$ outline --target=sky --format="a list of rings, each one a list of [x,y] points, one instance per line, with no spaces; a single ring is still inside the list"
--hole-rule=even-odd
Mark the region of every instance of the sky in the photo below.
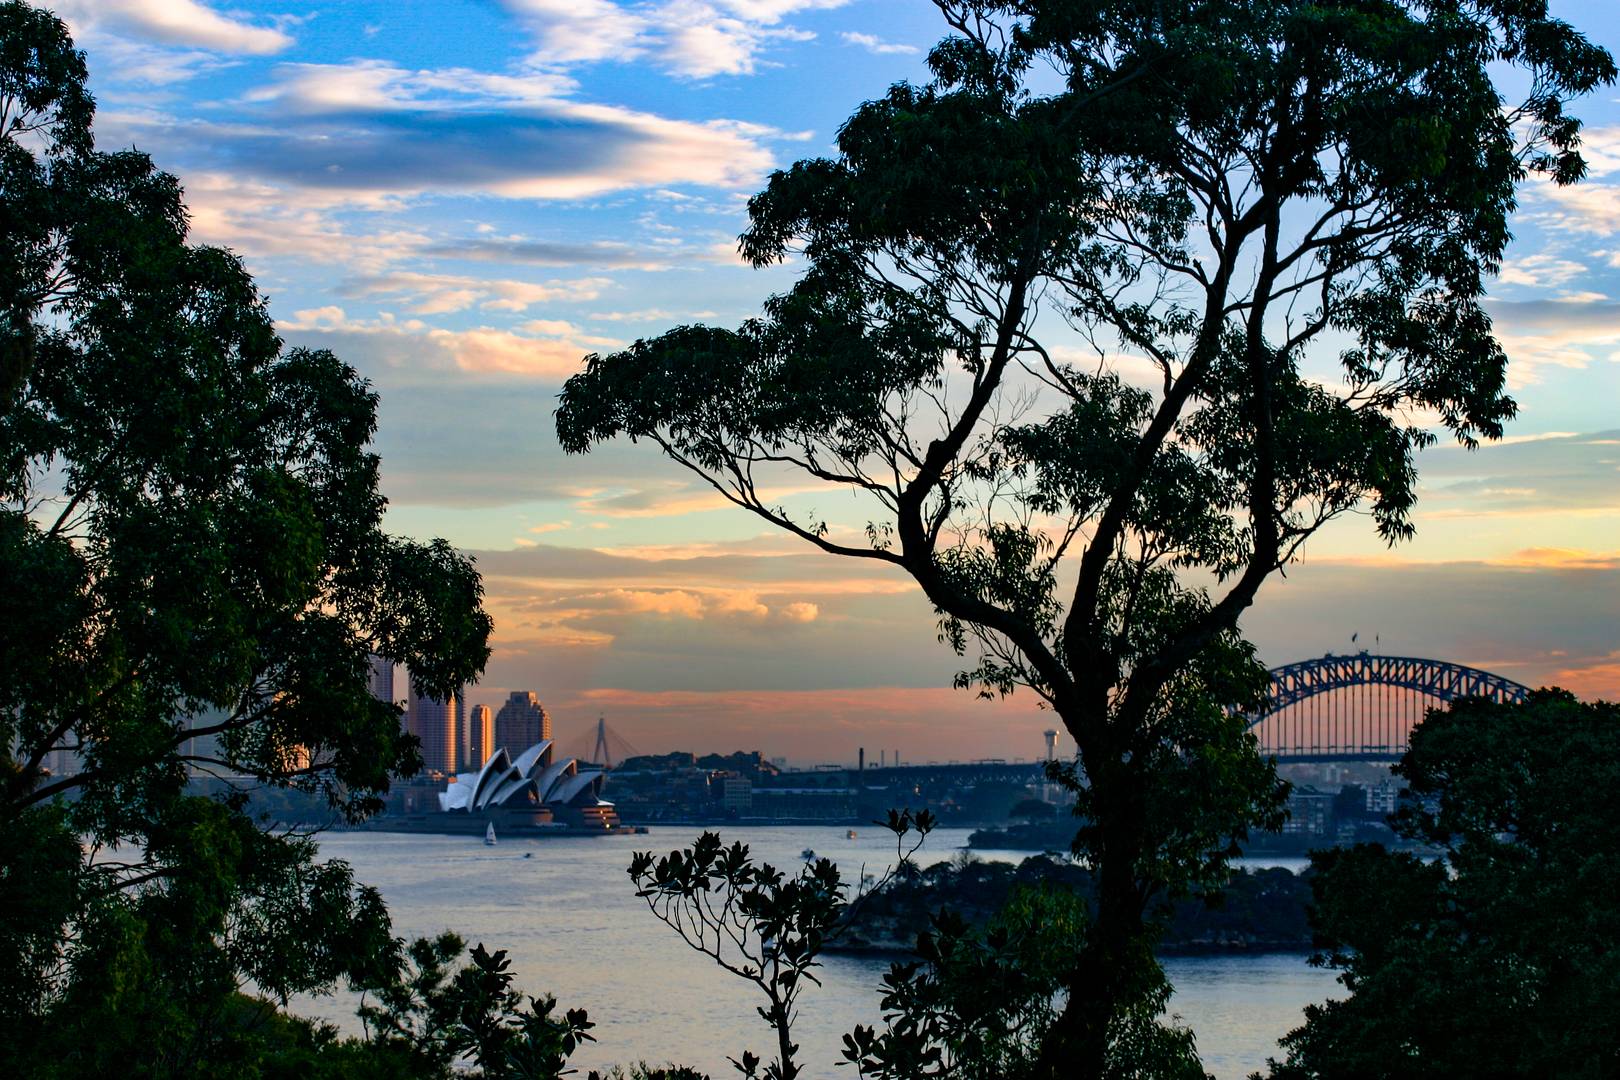
[[[736,325],[792,280],[793,266],[752,271],[735,254],[746,202],[772,169],[830,152],[841,120],[897,80],[925,80],[924,54],[945,28],[927,0],[483,0],[204,3],[199,0],[73,0],[55,5],[88,57],[101,147],[139,147],[183,181],[195,240],[236,250],[256,276],[288,345],[330,348],[369,378],[380,395],[379,449],[390,532],[446,538],[478,559],[495,625],[493,660],[468,700],[496,704],[513,688],[536,690],[562,739],[582,739],[599,715],[641,751],[757,749],[801,763],[852,761],[857,748],[899,750],[908,761],[1037,756],[1050,720],[1027,694],[993,704],[949,687],[959,661],[937,641],[934,615],[904,577],[822,555],[727,506],[647,445],[613,444],[582,458],[561,453],[552,427],[557,391],[583,358],[686,323]],[[1532,685],[1559,684],[1588,697],[1620,698],[1620,90],[1582,101],[1591,178],[1575,189],[1526,184],[1511,249],[1490,301],[1520,412],[1503,441],[1471,453],[1445,443],[1421,455],[1417,538],[1390,551],[1363,515],[1338,521],[1263,590],[1242,626],[1270,665],[1361,647],[1477,665]],[[1620,5],[1590,0],[1553,6],[1598,42],[1620,53]],[[809,491],[778,492],[790,510],[811,506]]]

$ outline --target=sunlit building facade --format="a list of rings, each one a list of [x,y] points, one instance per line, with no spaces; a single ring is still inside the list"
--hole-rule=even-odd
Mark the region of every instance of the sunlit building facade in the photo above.
[[[472,707],[463,735],[466,752],[465,764],[469,766],[482,766],[498,744],[495,735],[495,724],[493,712],[488,705],[480,704]]]
[[[409,698],[406,720],[408,731],[420,740],[425,769],[447,775],[454,774],[458,766],[457,695],[451,695],[448,700],[441,700],[419,694],[413,689]]]

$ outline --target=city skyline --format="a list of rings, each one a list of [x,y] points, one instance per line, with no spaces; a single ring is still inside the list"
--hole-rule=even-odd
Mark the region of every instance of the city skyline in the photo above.
[[[817,0],[717,0],[680,6],[663,3],[348,4],[335,11],[296,2],[224,6],[79,1],[57,5],[89,57],[103,146],[138,145],[183,181],[197,239],[242,253],[290,344],[329,347],[373,381],[382,398],[378,443],[391,531],[442,537],[477,556],[496,623],[493,660],[467,700],[496,708],[514,688],[537,688],[567,735],[603,714],[644,749],[758,749],[800,760],[853,760],[856,747],[937,746],[939,759],[1035,754],[1049,719],[1026,694],[995,705],[949,687],[959,663],[939,643],[929,607],[900,575],[830,560],[726,507],[646,446],[614,446],[585,458],[563,458],[550,427],[556,389],[584,356],[684,322],[739,323],[794,270],[748,271],[733,254],[744,202],[771,168],[825,152],[850,109],[897,79],[924,77],[922,57],[943,29],[931,5]],[[1592,177],[1574,189],[1527,185],[1493,306],[1522,413],[1503,442],[1471,454],[1444,443],[1422,455],[1416,540],[1386,552],[1363,517],[1340,522],[1318,538],[1286,579],[1267,584],[1243,626],[1271,666],[1379,641],[1381,651],[1473,664],[1532,685],[1556,682],[1591,698],[1620,692],[1620,295],[1620,106],[1611,90],[1581,103]],[[1564,2],[1552,7],[1610,49],[1620,45],[1620,16]],[[780,500],[799,511],[816,506],[810,492],[782,490]],[[821,498],[834,530],[860,529]]]

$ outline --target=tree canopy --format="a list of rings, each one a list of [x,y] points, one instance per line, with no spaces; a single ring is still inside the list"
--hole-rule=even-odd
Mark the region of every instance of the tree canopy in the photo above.
[[[1238,631],[1239,615],[1324,523],[1361,506],[1390,543],[1411,534],[1416,450],[1446,432],[1467,445],[1498,436],[1515,411],[1484,297],[1507,242],[1517,185],[1533,176],[1568,185],[1584,175],[1571,101],[1615,79],[1613,58],[1534,0],[1228,0],[1176,5],[1152,0],[936,0],[952,32],[930,55],[927,85],[900,84],[857,109],[838,133],[837,154],[780,170],[751,202],[740,251],[756,267],[791,260],[798,278],[738,329],[683,326],[610,355],[592,355],[564,388],[556,422],[563,447],[579,453],[616,436],[649,440],[736,505],[832,554],[887,563],[909,574],[938,611],[943,639],[978,656],[958,681],[992,696],[1027,687],[1055,711],[1079,746],[1079,852],[1101,870],[1098,904],[1045,1068],[1076,1046],[1082,1073],[1101,1074],[1110,1017],[1156,993],[1149,912],[1163,893],[1217,885],[1237,837],[1277,820],[1282,791],[1233,712],[1264,697],[1264,672]],[[767,493],[785,475],[858,497],[865,527],[787,508]],[[1512,70],[1528,90],[1511,102],[1494,76]]]
[[[1431,713],[1413,733],[1410,749],[1397,769],[1410,791],[1393,820],[1397,835],[1440,851],[1438,860],[1370,845],[1313,855],[1316,932],[1324,961],[1340,969],[1349,997],[1307,1009],[1307,1023],[1284,1040],[1288,1060],[1272,1070],[1277,1077],[1610,1077],[1620,1068],[1620,1019],[1613,1007],[1620,984],[1620,803],[1613,794],[1620,779],[1620,705],[1582,703],[1565,691],[1543,690],[1516,706],[1469,698]]]
[[[476,678],[487,659],[490,625],[473,565],[442,541],[421,544],[384,533],[377,457],[366,448],[376,425],[376,393],[330,352],[283,348],[254,281],[230,251],[189,244],[181,186],[140,152],[96,150],[84,62],[56,17],[13,1],[0,9],[0,533],[0,950],[0,1056],[11,1075],[90,1074],[141,1065],[152,1075],[232,1074],[229,1054],[203,1052],[243,981],[276,998],[398,962],[379,897],[355,884],[343,864],[317,864],[312,842],[260,828],[237,799],[188,795],[187,774],[211,772],[325,793],[336,813],[358,819],[376,810],[391,778],[420,768],[415,740],[401,731],[399,708],[368,693],[371,656],[406,664],[420,689],[442,695]]]

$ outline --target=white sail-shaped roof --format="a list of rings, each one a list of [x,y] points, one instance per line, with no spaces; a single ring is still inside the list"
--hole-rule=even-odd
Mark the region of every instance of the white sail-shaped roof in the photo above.
[[[576,759],[547,760],[554,743],[548,739],[533,744],[513,761],[504,747],[496,750],[477,772],[460,773],[437,798],[442,811],[462,810],[475,812],[521,802],[569,804],[600,786],[605,771],[595,767],[582,771]]]
[[[512,779],[498,790],[490,801],[490,806],[503,806],[513,801],[526,798],[525,791],[534,791],[534,780],[521,777],[512,774]],[[536,791],[534,802],[542,801]]]
[[[482,808],[487,804],[496,784],[512,767],[504,748],[500,748],[485,762],[472,786],[473,792],[471,803],[472,807]]]
[[[579,772],[557,784],[545,801],[567,805],[582,793],[590,790],[597,779],[604,775],[600,769]]]
[[[559,781],[577,772],[577,764],[574,758],[560,760],[547,767],[535,778],[536,786],[542,800],[548,802],[552,801],[549,794]]]
[[[533,775],[535,767],[545,753],[552,746],[552,741],[548,739],[534,744],[526,750],[514,761],[513,765],[521,775],[527,777]]]
[[[471,808],[472,788],[469,784],[462,783],[459,778],[447,787],[446,791],[437,795],[441,811],[447,811]]]

